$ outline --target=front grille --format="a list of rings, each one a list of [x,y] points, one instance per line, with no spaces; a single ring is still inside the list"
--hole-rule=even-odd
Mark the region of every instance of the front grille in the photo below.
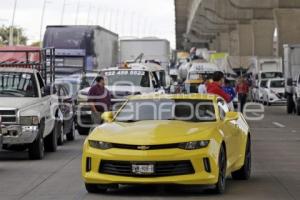
[[[8,123],[10,124],[15,123],[17,122],[16,111],[17,110],[0,110],[0,114],[2,122],[2,123],[6,124],[4,123]]]
[[[113,175],[132,177],[161,177],[170,176],[183,175],[194,174],[195,172],[191,162],[189,161],[173,161],[155,162],[149,161],[150,162],[145,162],[123,161],[111,161],[103,160],[100,162],[99,173]],[[132,171],[132,164],[153,164],[154,166],[154,173],[152,174],[144,175],[134,174]]]
[[[140,145],[134,145],[118,144],[115,143],[113,144],[112,145],[113,148],[124,149],[141,150],[154,150],[167,149],[178,148],[179,144],[170,144],[154,145],[144,145],[146,146]]]

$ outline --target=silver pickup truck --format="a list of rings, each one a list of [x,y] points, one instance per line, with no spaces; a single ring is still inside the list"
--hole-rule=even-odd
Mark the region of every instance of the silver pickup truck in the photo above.
[[[2,147],[7,150],[24,149],[28,149],[29,159],[42,159],[44,155],[44,150],[51,152],[56,151],[57,145],[57,139],[61,133],[61,117],[58,106],[58,101],[52,89],[51,83],[54,79],[51,74],[46,72],[46,57],[42,57],[47,53],[42,51],[34,51],[24,50],[17,53],[25,53],[27,58],[31,57],[30,53],[40,53],[40,61],[10,62],[0,62],[0,116],[2,120],[2,128],[6,131],[2,131]],[[13,51],[4,51],[0,49],[0,53],[13,53]],[[50,79],[48,86],[47,84],[47,79]]]

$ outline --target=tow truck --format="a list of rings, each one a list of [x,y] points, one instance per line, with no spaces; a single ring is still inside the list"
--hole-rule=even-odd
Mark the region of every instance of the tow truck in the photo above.
[[[59,112],[58,101],[55,97],[55,91],[52,84],[55,79],[55,70],[54,59],[55,51],[53,48],[43,49],[28,47],[5,47],[0,49],[0,116],[2,120],[2,124],[1,128],[6,131],[2,131],[3,142],[2,147],[7,150],[24,150],[28,149],[29,158],[33,160],[44,158],[44,151],[55,152],[57,148],[57,137],[61,134],[62,128],[61,122],[62,122],[61,112]]]

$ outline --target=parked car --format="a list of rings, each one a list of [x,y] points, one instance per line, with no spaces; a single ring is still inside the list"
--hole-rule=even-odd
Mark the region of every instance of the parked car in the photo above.
[[[278,78],[280,79],[269,79],[266,84],[266,85],[262,90],[263,103],[266,105],[279,104],[283,104],[287,102],[287,101],[284,94],[285,86],[285,82],[283,78]]]
[[[268,80],[266,79],[262,79],[264,80],[259,81],[257,86],[253,87],[252,91],[253,97],[252,97],[255,102],[262,102],[263,104],[263,96],[264,90],[267,86],[267,84]]]
[[[251,168],[251,140],[249,127],[242,114],[235,112],[229,112],[228,106],[222,98],[214,95],[188,94],[177,95],[157,94],[131,96],[115,115],[111,112],[106,112],[102,116],[105,123],[95,129],[86,139],[83,146],[82,167],[82,175],[87,191],[91,193],[104,192],[110,187],[114,187],[120,184],[173,184],[196,185],[212,185],[215,193],[224,193],[226,178],[230,173],[234,180],[246,180],[250,178]],[[156,112],[163,108],[163,114]]]
[[[62,145],[64,142],[65,135],[68,141],[71,141],[75,140],[75,113],[74,111],[75,107],[73,99],[70,92],[64,84],[56,84],[57,93],[59,105],[59,109],[62,115],[61,116],[63,117],[62,122],[63,120],[61,133],[58,137],[57,140],[58,145]]]

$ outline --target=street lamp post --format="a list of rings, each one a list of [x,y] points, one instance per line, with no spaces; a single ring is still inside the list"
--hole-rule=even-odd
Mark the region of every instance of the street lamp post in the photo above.
[[[80,0],[78,0],[76,10],[75,21],[75,25],[79,24],[78,23],[79,7],[80,5]]]
[[[63,3],[63,5],[61,15],[61,24],[60,22],[61,26],[63,23],[65,10],[66,2],[66,0],[64,0]]]
[[[40,25],[40,38],[39,39],[40,43],[40,47],[42,47],[42,32],[43,26],[44,16],[47,2],[48,3],[50,3],[50,1],[44,0],[43,3],[42,11]]]
[[[14,26],[15,15],[17,4],[17,0],[14,1],[14,6],[12,19],[9,33],[9,46],[12,46],[13,44],[13,34],[14,30],[13,32]]]

